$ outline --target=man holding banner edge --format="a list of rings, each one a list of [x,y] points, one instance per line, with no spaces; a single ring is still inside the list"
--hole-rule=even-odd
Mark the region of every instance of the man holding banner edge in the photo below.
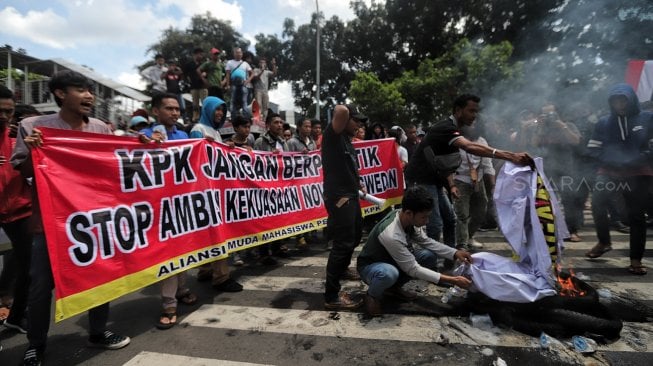
[[[92,93],[93,87],[91,80],[79,73],[65,70],[55,74],[49,82],[49,88],[61,110],[56,114],[27,118],[22,121],[11,162],[14,168],[18,169],[25,178],[32,178],[34,174],[30,151],[44,144],[43,136],[38,127],[47,127],[68,130],[74,130],[112,135],[111,131],[104,122],[89,117],[95,98]],[[31,280],[28,301],[28,331],[27,336],[30,345],[24,354],[23,365],[40,365],[45,350],[50,321],[52,294],[54,282],[45,236],[43,230],[37,194],[33,194],[33,216],[34,234],[30,273]],[[110,305],[106,303],[89,310],[89,337],[88,342],[90,346],[108,349],[118,349],[130,344],[130,338],[116,334],[106,329]]]

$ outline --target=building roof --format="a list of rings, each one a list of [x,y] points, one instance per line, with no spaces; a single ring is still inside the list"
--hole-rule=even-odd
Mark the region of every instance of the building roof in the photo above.
[[[19,69],[23,69],[27,66],[27,71],[50,77],[59,69],[62,68],[78,72],[84,75],[95,82],[113,90],[122,95],[140,102],[145,102],[151,100],[151,98],[137,90],[115,81],[100,74],[86,67],[61,58],[56,58],[44,60],[33,57],[26,54],[7,47],[0,47],[0,69],[6,69],[9,65],[8,59],[10,55],[12,68]]]

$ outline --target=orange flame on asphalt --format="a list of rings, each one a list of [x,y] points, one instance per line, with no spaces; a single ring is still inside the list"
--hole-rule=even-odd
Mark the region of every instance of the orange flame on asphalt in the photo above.
[[[569,268],[569,276],[561,276],[562,268],[560,265],[556,265],[557,281],[560,287],[558,292],[560,296],[574,297],[581,296],[585,296],[586,292],[576,287],[573,281],[573,279],[575,276],[573,269]]]

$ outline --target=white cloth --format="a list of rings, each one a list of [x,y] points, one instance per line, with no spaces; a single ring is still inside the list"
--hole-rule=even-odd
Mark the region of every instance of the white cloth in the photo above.
[[[517,166],[507,161],[497,179],[494,196],[499,222],[500,229],[515,252],[520,257],[520,262],[514,262],[510,259],[487,253],[478,253],[473,255],[474,263],[466,267],[464,273],[471,276],[473,281],[472,290],[479,291],[496,300],[522,303],[535,301],[547,296],[556,295],[551,259],[535,206],[535,196],[537,191],[537,172],[539,173],[549,194],[554,217],[559,259],[562,254],[562,239],[568,236],[568,231],[556,197],[544,173],[542,159],[535,158],[536,173],[526,166]]]

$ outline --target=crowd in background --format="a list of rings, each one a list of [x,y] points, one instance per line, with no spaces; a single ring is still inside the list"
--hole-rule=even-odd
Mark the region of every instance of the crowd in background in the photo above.
[[[524,157],[492,147],[508,148],[544,158],[544,166],[564,209],[571,242],[582,241],[583,211],[591,207],[595,219],[598,242],[586,255],[594,259],[611,249],[608,223],[617,230],[631,233],[631,274],[646,275],[642,260],[647,226],[653,223],[653,194],[649,178],[653,175],[650,160],[628,161],[628,165],[619,167],[601,150],[612,143],[624,145],[624,149],[610,153],[640,153],[635,146],[636,126],[646,126],[651,103],[640,105],[631,95],[632,89],[611,93],[605,112],[577,103],[559,107],[547,102],[531,109],[525,109],[509,121],[501,121],[490,115],[477,116],[480,99],[469,97],[462,105],[454,104],[453,113],[446,122],[457,128],[446,133],[460,133],[471,145],[457,143],[454,139],[437,144],[460,155],[460,163],[448,176],[429,186],[439,208],[431,219],[438,227],[428,231],[430,238],[455,249],[470,252],[484,247],[474,236],[479,230],[496,230],[497,224],[492,199],[495,177],[504,160],[517,161]],[[196,48],[192,61],[185,66],[157,55],[155,64],[141,72],[149,82],[153,100],[150,108],[136,111],[128,123],[116,132],[112,123],[94,120],[90,125],[85,110],[93,101],[89,80],[73,72],[63,72],[53,77],[50,88],[63,112],[46,119],[30,106],[14,105],[11,92],[5,89],[0,97],[2,142],[1,167],[3,180],[2,195],[0,222],[14,245],[13,252],[5,253],[0,288],[3,308],[12,310],[4,325],[28,334],[31,346],[25,357],[43,353],[47,326],[41,325],[38,341],[30,335],[38,321],[27,322],[29,308],[34,306],[35,298],[28,301],[29,276],[33,277],[34,253],[20,250],[40,239],[41,250],[45,250],[43,233],[27,228],[26,221],[36,210],[27,180],[10,166],[24,167],[28,154],[17,160],[15,147],[39,146],[38,126],[88,130],[97,133],[112,133],[162,141],[175,139],[204,138],[251,150],[277,152],[284,151],[305,152],[323,149],[323,130],[331,133],[332,125],[304,117],[294,126],[285,123],[279,114],[267,108],[267,88],[277,69],[273,58],[269,71],[266,59],[260,59],[257,68],[250,67],[254,56],[235,49],[232,59],[223,64],[220,51],[213,47],[210,60],[204,60],[204,51]],[[395,121],[370,121],[350,109],[350,118],[356,113],[359,118],[347,141],[393,138],[401,164],[408,172],[415,159],[428,159],[428,147],[440,138],[440,123],[416,125]],[[276,265],[278,257],[289,257],[289,245],[304,250],[319,243],[317,233],[308,233],[292,239],[267,244],[201,268],[197,280],[211,282],[216,291],[240,292],[243,286],[230,278],[228,266],[249,264]],[[156,325],[163,330],[175,326],[177,303],[193,304],[198,298],[188,289],[183,273],[162,281],[161,295],[163,307]],[[91,341],[110,349],[125,346],[129,341],[104,329],[109,307],[91,310]],[[251,133],[252,111],[248,106],[254,98],[259,102],[267,131],[257,136]],[[188,80],[193,103],[188,109],[182,95],[184,77]],[[37,289],[41,297],[48,296],[52,283],[47,280]],[[626,182],[633,190],[606,189],[611,183]],[[368,219],[365,225],[368,233],[382,217],[384,213]],[[224,136],[219,132],[229,117],[234,131]],[[341,278],[360,278],[356,272],[348,269]],[[472,117],[464,115],[471,102],[477,105]],[[633,214],[634,204],[646,212],[643,216]],[[330,248],[329,231],[324,233],[325,250]],[[620,126],[605,130],[613,119]],[[40,272],[49,272],[49,267],[41,263]],[[650,177],[632,180],[633,175]]]

